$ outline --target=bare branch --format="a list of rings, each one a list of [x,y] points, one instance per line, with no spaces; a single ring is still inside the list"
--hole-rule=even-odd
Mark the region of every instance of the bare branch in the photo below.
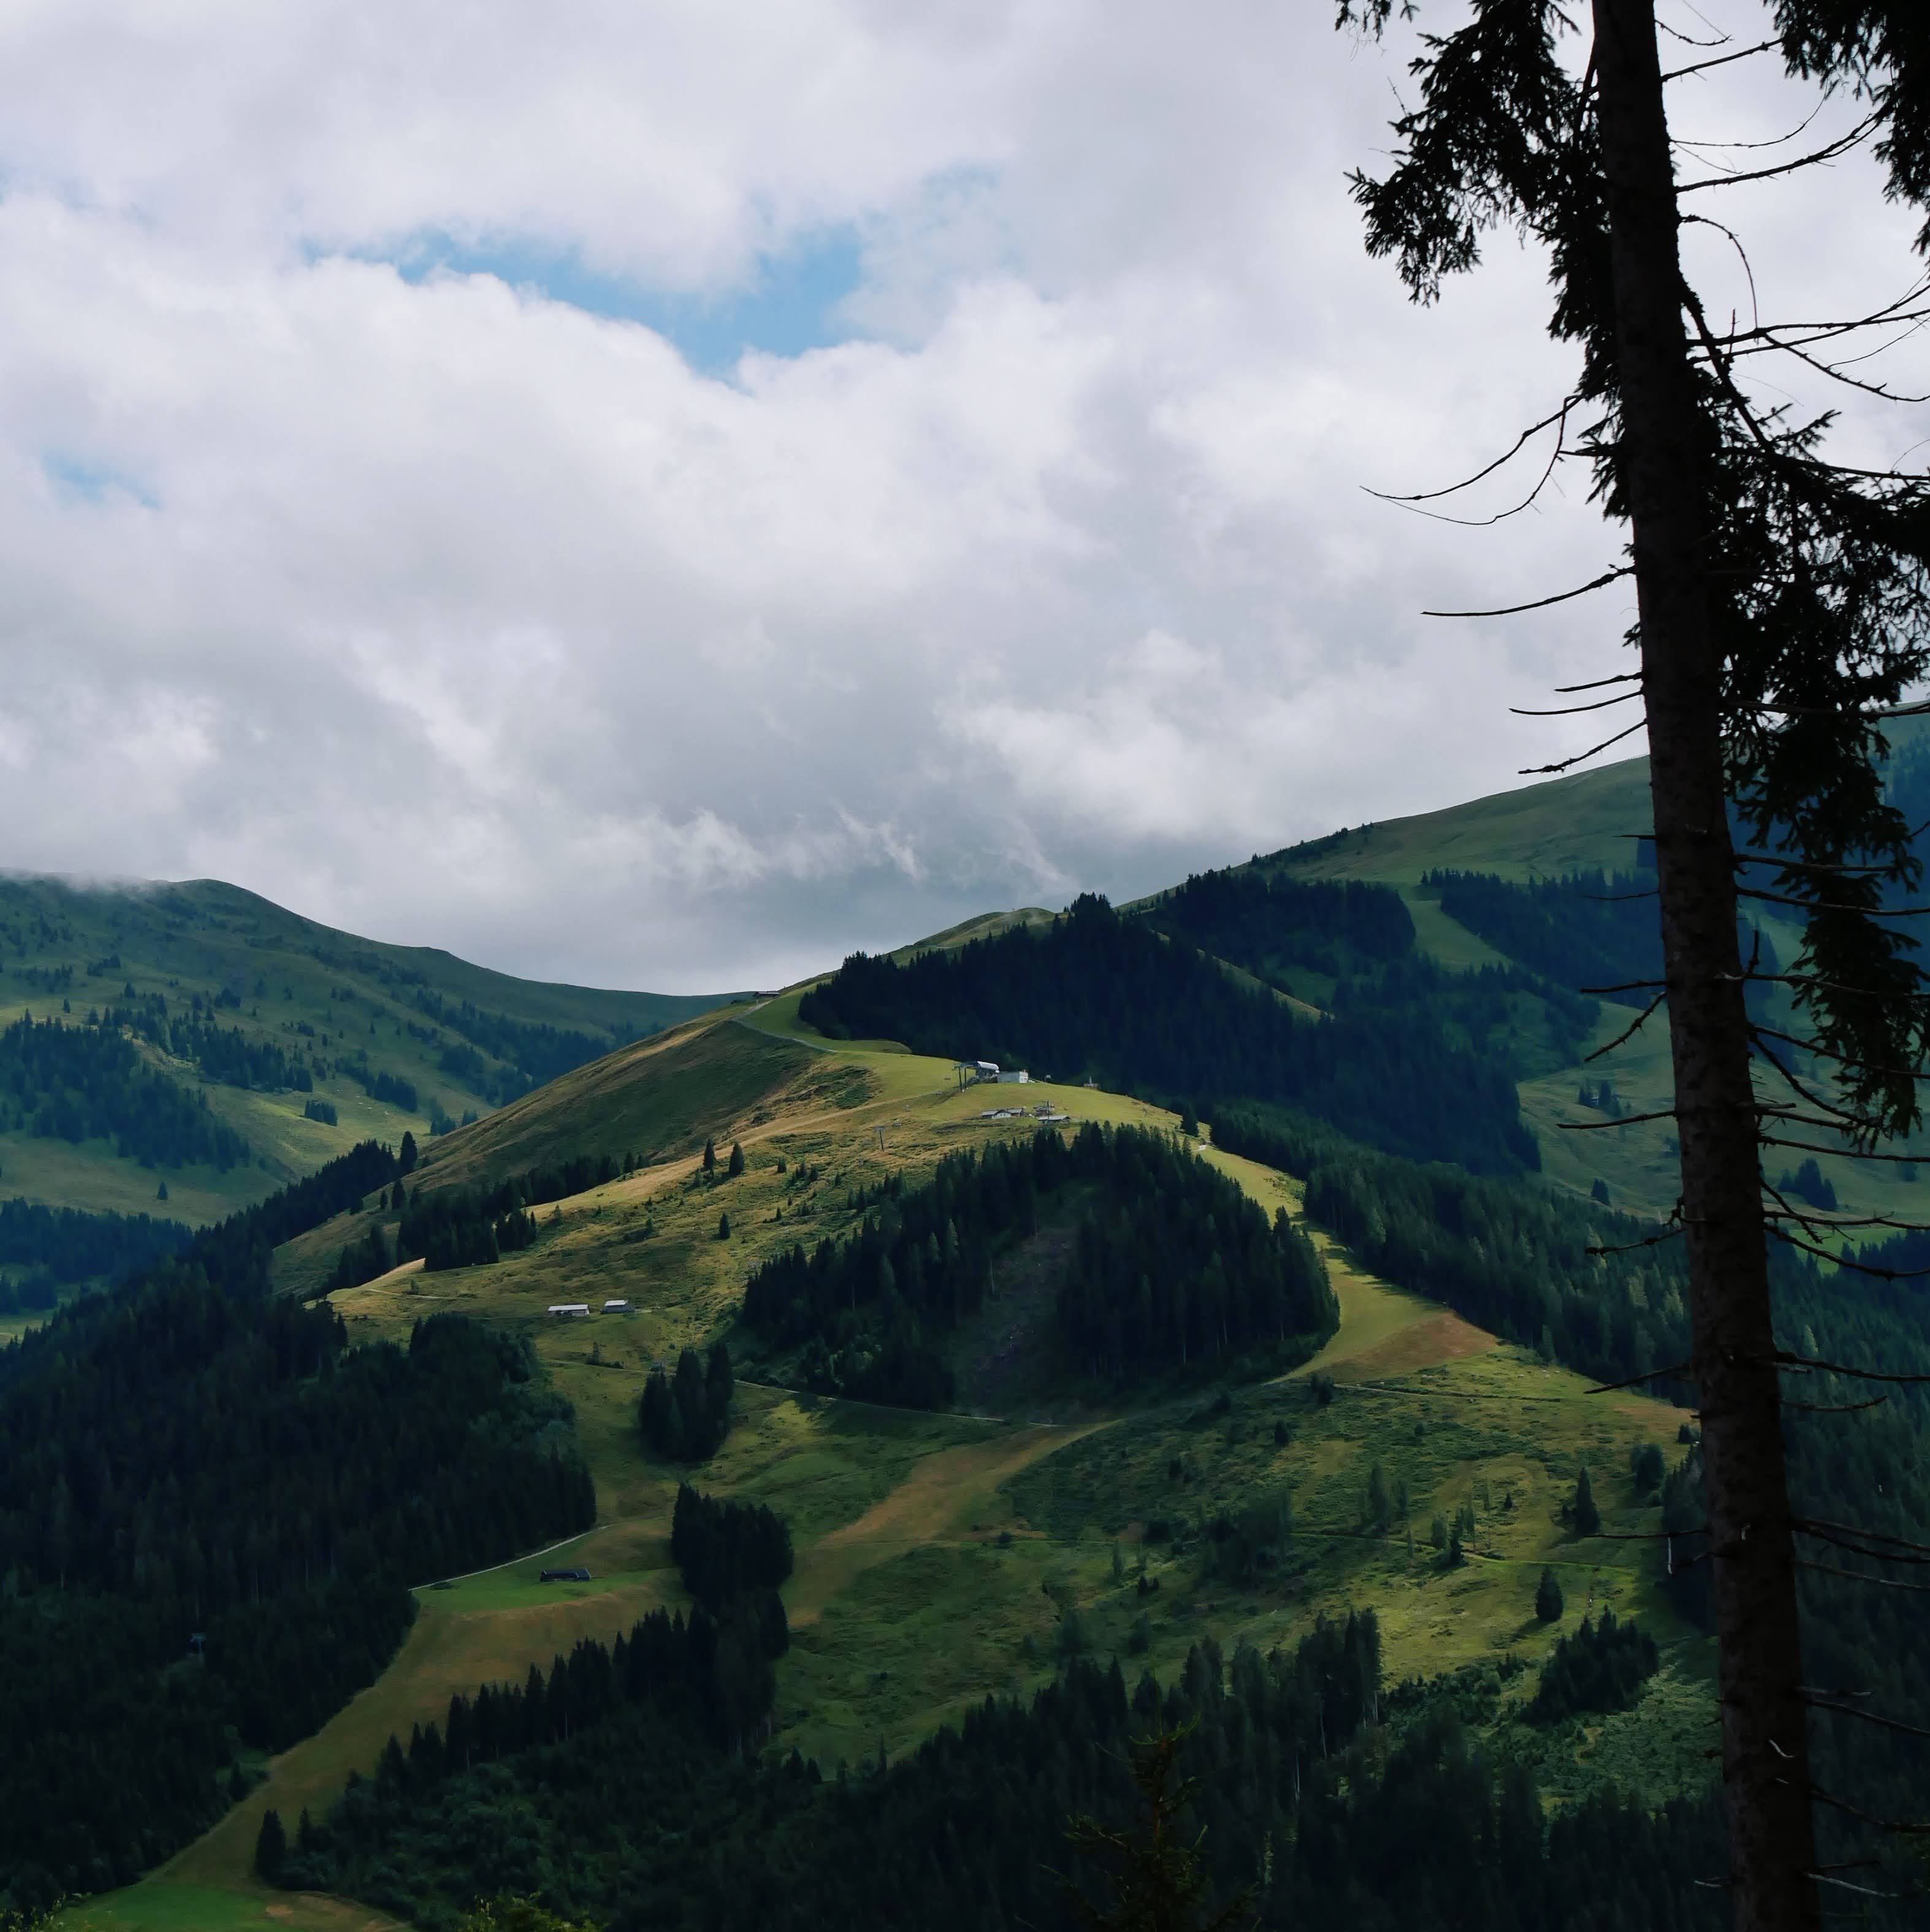
[[[1907,1536],[1891,1536],[1884,1530],[1859,1530],[1853,1522],[1819,1522],[1811,1516],[1791,1516],[1788,1526],[1800,1536],[1811,1536],[1858,1557],[1868,1557],[1875,1563],[1930,1563],[1930,1544],[1913,1544]],[[1869,1544],[1893,1544],[1896,1550],[1872,1550]]]
[[[1573,599],[1632,574],[1632,566],[1624,566],[1604,573],[1584,585],[1549,597],[1513,606],[1485,610],[1453,611],[1427,610],[1420,614],[1426,616],[1446,618],[1482,618],[1522,614]]]
[[[1823,1574],[1830,1574],[1878,1587],[1904,1591],[1913,1594],[1930,1594],[1930,1583],[1920,1583],[1906,1580],[1878,1577],[1839,1566],[1821,1563],[1812,1559],[1798,1558],[1795,1559],[1796,1567]],[[1917,1828],[1930,1831],[1930,1826]]]
[[[1583,1392],[1588,1394],[1614,1392],[1650,1382],[1689,1372],[1692,1370],[1692,1364],[1684,1362],[1665,1368],[1655,1370],[1617,1382],[1589,1388]]]
[[[1596,711],[1641,698],[1643,694],[1641,692],[1630,692],[1588,704],[1543,710],[1509,707],[1510,714],[1530,717],[1573,716]]]
[[[1677,194],[1780,177],[1832,160],[1863,143],[1881,123],[1882,111],[1872,113],[1848,134],[1808,155],[1764,169],[1719,174],[1700,181],[1677,183]]]
[[[1656,1120],[1677,1118],[1676,1109],[1671,1108],[1634,1114],[1623,1116],[1617,1119],[1594,1122],[1558,1123],[1561,1131],[1599,1131],[1610,1128]]]
[[[1914,1071],[1884,1063],[1876,1063],[1845,1054],[1767,1025],[1751,1025],[1752,1035],[1779,1040],[1819,1058],[1826,1058],[1842,1065],[1918,1080],[1930,1079],[1930,1071]]]
[[[1737,886],[1737,896],[1806,911],[1838,912],[1881,918],[1902,918],[1930,916],[1930,904],[1899,908],[1859,907],[1818,900],[1808,900],[1760,889]]]
[[[1632,1038],[1665,1002],[1667,996],[1665,991],[1658,993],[1634,1022],[1613,1040],[1584,1057],[1582,1064],[1586,1065],[1606,1055]]]
[[[1920,404],[1930,399],[1930,395],[1892,391],[1881,383],[1872,382],[1845,374],[1844,367],[1809,355],[1805,350],[1792,344],[1770,340],[1746,350],[1731,352],[1752,355],[1776,352],[1790,355],[1810,368],[1836,382],[1881,400],[1899,403]],[[1846,359],[1849,361],[1867,360],[1896,344],[1881,344],[1863,356]]]
[[[1605,1256],[1640,1252],[1662,1245],[1667,1241],[1678,1238],[1685,1230],[1678,1226],[1667,1229],[1662,1233],[1636,1241],[1623,1244],[1590,1244],[1584,1252],[1591,1256]]]
[[[1663,73],[1660,76],[1664,82],[1698,74],[1777,49],[1781,44],[1779,40],[1773,38],[1731,53]]]
[[[1617,683],[1642,682],[1643,674],[1638,672],[1617,674],[1608,677],[1573,686],[1554,688],[1557,694],[1569,694],[1601,688]]]
[[[1758,1136],[1759,1144],[1779,1146],[1802,1151],[1836,1155],[1846,1159],[1915,1166],[1923,1158],[1916,1154],[1891,1154],[1826,1144],[1800,1142],[1760,1132]]]
[[[1586,752],[1569,758],[1539,767],[1521,768],[1519,775],[1560,774],[1597,755],[1646,727],[1646,716]]]
[[[1515,457],[1535,434],[1557,423],[1564,423],[1568,414],[1580,399],[1571,394],[1557,410],[1523,430],[1506,452],[1464,480],[1439,490],[1404,495],[1382,492],[1362,485],[1366,494],[1390,503],[1410,505],[1431,501],[1467,490],[1504,466]]]
[[[1832,1540],[1841,1535],[1851,1535],[1867,1541],[1887,1544],[1914,1553],[1917,1558],[1930,1562],[1930,1545],[1890,1532],[1835,1522],[1830,1520],[1798,1516],[1791,1518],[1792,1528],[1802,1533],[1828,1536]]]
[[[1930,1384],[1930,1373],[1897,1373],[1867,1370],[1817,1358],[1806,1358],[1778,1349],[1770,1358],[1778,1368],[1842,1375],[1857,1379],[1902,1385]]]
[[[1871,1278],[1896,1280],[1930,1276],[1930,1268],[1905,1270],[1887,1269],[1841,1256],[1793,1236],[1772,1223],[1767,1231],[1776,1239],[1798,1250]],[[1902,1380],[1930,1380],[1930,1378],[1895,1378]]]
[[[1682,217],[1684,224],[1711,227],[1726,236],[1742,263],[1751,295],[1752,324],[1754,328],[1761,328],[1759,300],[1751,264],[1746,250],[1734,231],[1713,218],[1689,213]]]
[[[1829,98],[1827,94],[1819,98],[1815,106],[1788,134],[1764,141],[1743,142],[1694,140],[1671,131],[1670,138],[1674,145],[1688,148],[1712,148],[1731,151],[1765,149],[1787,144],[1808,130]],[[1690,220],[1701,220],[1704,218],[1690,217]]]
[[[1882,1820],[1863,1811],[1817,1786],[1812,1785],[1811,1795],[1813,1798],[1889,1833],[1902,1835],[1930,1835],[1930,1823],[1903,1823]]]

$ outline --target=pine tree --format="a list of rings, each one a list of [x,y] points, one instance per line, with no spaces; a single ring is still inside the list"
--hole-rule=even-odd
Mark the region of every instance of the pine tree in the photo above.
[[[1371,1467],[1367,1492],[1367,1515],[1371,1525],[1377,1532],[1385,1530],[1391,1518],[1392,1504],[1384,1472],[1378,1460]]]
[[[1601,1514],[1593,1496],[1592,1481],[1586,1464],[1579,1471],[1572,1510],[1573,1520],[1577,1535],[1585,1538],[1598,1534],[1601,1527]]]
[[[721,1212],[716,1232],[716,1238],[720,1240],[728,1240],[730,1235],[730,1226],[727,1212]]]
[[[727,1172],[729,1178],[737,1178],[745,1172],[745,1162],[741,1144],[733,1142],[730,1154]]]
[[[1543,1567],[1535,1598],[1535,1614],[1539,1621],[1546,1624],[1558,1622],[1564,1610],[1564,1599],[1559,1581],[1551,1568]]]
[[[405,1130],[402,1138],[398,1158],[398,1173],[405,1177],[414,1171],[418,1161],[418,1148],[412,1131]]]
[[[1074,1850],[1105,1865],[1113,1897],[1110,1910],[1099,1910],[1068,1880],[1070,1905],[1078,1919],[1101,1932],[1222,1932],[1249,1917],[1251,1888],[1242,1891],[1216,1916],[1201,1917],[1209,1880],[1202,1852],[1203,1828],[1189,1841],[1180,1835],[1179,1820],[1194,1795],[1197,1780],[1173,1781],[1178,1754],[1193,1725],[1163,1730],[1133,1748],[1131,1774],[1144,1808],[1144,1816],[1135,1831],[1111,1832],[1083,1814],[1072,1820],[1067,1835]]]
[[[716,1157],[714,1139],[707,1137],[703,1147],[701,1164],[703,1171],[706,1175],[714,1174],[716,1165]]]
[[[1795,1000],[1813,1048],[1832,1068],[1845,1138],[1860,1149],[1918,1124],[1917,1074],[1930,1041],[1930,990],[1911,940],[1881,917],[1922,880],[1909,820],[1886,795],[1884,714],[1915,690],[1930,662],[1925,480],[1920,472],[1843,466],[1822,453],[1831,418],[1786,418],[1788,391],[1749,382],[1763,356],[1788,350],[1832,376],[1843,368],[1803,352],[1794,338],[1841,341],[1879,320],[1728,324],[1684,270],[1685,192],[1725,178],[1722,167],[1691,168],[1672,130],[1655,0],[1591,0],[1587,60],[1563,61],[1558,44],[1584,17],[1551,0],[1483,0],[1422,44],[1389,174],[1353,178],[1374,254],[1394,254],[1417,301],[1479,262],[1484,230],[1508,227],[1547,248],[1553,333],[1580,350],[1578,380],[1548,422],[1560,445],[1577,419],[1599,499],[1629,538],[1623,559],[1581,590],[1633,578],[1640,670],[1609,680],[1641,700],[1629,730],[1645,727],[1667,1009],[1679,1141],[1694,1374],[1701,1402],[1734,1910],[1739,1927],[1809,1932],[1820,1912],[1794,1548],[1761,1193],[1764,1113],[1751,1078],[1755,1036],[1739,941],[1739,866],[1731,824],[1758,850],[1746,885],[1806,914]],[[1930,203],[1930,52],[1920,6],[1896,0],[1775,0],[1771,38],[1723,59],[1776,50],[1791,76],[1871,104],[1851,146],[1872,136],[1893,198]],[[1413,0],[1340,0],[1339,21],[1374,34],[1416,12]],[[1760,172],[1766,177],[1832,159],[1832,145]]]
[[[283,1825],[277,1810],[271,1808],[265,1814],[258,1833],[254,1855],[254,1868],[258,1876],[269,1883],[277,1882],[286,1858],[287,1841]]]

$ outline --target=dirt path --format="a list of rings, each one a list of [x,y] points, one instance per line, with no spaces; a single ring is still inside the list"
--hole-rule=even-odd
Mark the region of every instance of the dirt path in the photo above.
[[[806,1627],[864,1570],[913,1546],[942,1541],[964,1526],[972,1510],[988,1502],[999,1486],[1033,1462],[1107,1424],[1102,1420],[1067,1426],[1038,1424],[981,1442],[960,1445],[923,1458],[907,1479],[858,1519],[829,1532],[803,1554],[787,1594],[787,1609],[793,1628]]]

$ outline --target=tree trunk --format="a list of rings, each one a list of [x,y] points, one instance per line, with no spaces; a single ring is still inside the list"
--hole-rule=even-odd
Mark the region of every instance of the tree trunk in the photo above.
[[[1619,473],[1631,515],[1691,1300],[1694,1372],[1700,1393],[1735,1922],[1742,1932],[1814,1932],[1818,1922],[1811,1792],[1791,1532],[1760,1193],[1758,1148],[1722,756],[1719,679],[1704,554],[1707,520],[1698,415],[1683,319],[1677,214],[1652,0],[1593,0],[1599,115],[1609,216],[1621,421]]]

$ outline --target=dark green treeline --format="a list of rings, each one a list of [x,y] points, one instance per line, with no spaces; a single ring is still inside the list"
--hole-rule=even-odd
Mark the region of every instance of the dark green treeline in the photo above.
[[[1262,1927],[1342,1925],[1368,1932],[1711,1932],[1727,1922],[1724,1900],[1693,1882],[1721,1870],[1724,1854],[1714,1806],[1678,1804],[1653,1815],[1608,1793],[1550,1821],[1525,1772],[1492,1766],[1426,1699],[1397,1724],[1383,1725],[1377,1633],[1371,1613],[1320,1624],[1289,1652],[1196,1647],[1170,1685],[1079,1661],[1026,1703],[988,1701],[895,1763],[821,1774],[797,1759],[763,1767],[731,1756],[697,1723],[631,1706],[565,1743],[534,1748],[458,1776],[417,1774],[399,1748],[386,1781],[361,1786],[318,1828],[287,1882],[325,1884],[438,1931],[478,1892],[533,1892],[555,1910],[625,1932],[753,1924],[784,1932],[914,1924],[934,1932],[1067,1932],[1079,1922],[1063,1880],[1102,1903],[1104,1875],[1071,1850],[1065,1828],[1075,1813],[1129,1828],[1137,1808],[1125,1761],[1131,1742],[1159,1726],[1188,1726],[1180,1768],[1200,1781],[1188,1829],[1200,1828],[1216,1904],[1247,1891]]]
[[[277,1750],[313,1730],[387,1663],[414,1613],[409,1587],[588,1526],[595,1504],[565,1405],[539,1384],[526,1346],[454,1316],[421,1324],[408,1344],[352,1346],[334,1310],[273,1298],[268,1270],[272,1247],[393,1178],[394,1156],[370,1144],[217,1228],[110,1295],[87,1298],[0,1354],[0,1901],[34,1906],[58,1894],[123,1884],[207,1826],[237,1793],[237,1749]]]
[[[1002,1247],[1036,1232],[1041,1210],[1061,1204],[1076,1217],[1077,1239],[1055,1300],[1053,1335],[1061,1372],[1119,1383],[1263,1355],[1284,1362],[1302,1358],[1334,1330],[1338,1308],[1312,1246],[1281,1216],[1271,1222],[1239,1187],[1172,1137],[1134,1128],[1104,1129],[1088,1124],[1069,1144],[1054,1130],[946,1157],[926,1186],[911,1192],[890,1185],[853,1238],[782,1253],[755,1270],[746,1285],[744,1320],[774,1346],[803,1346],[802,1371],[811,1387],[911,1406],[940,1406],[952,1397],[952,1378],[941,1351],[943,1336],[983,1303]]]
[[[1298,1106],[1370,1144],[1419,1158],[1454,1160],[1476,1172],[1514,1172],[1539,1166],[1539,1148],[1521,1118],[1509,1065],[1452,1041],[1422,1000],[1383,1007],[1365,1001],[1326,1021],[1299,1016],[1271,991],[1245,984],[1188,944],[1174,944],[1140,920],[1122,918],[1101,898],[1085,895],[1047,928],[1014,930],[950,951],[928,951],[905,964],[858,953],[801,1002],[801,1016],[832,1037],[890,1037],[921,1053],[1020,1064],[1064,1081],[1094,1076],[1105,1087],[1176,1104],[1248,1097]]]

